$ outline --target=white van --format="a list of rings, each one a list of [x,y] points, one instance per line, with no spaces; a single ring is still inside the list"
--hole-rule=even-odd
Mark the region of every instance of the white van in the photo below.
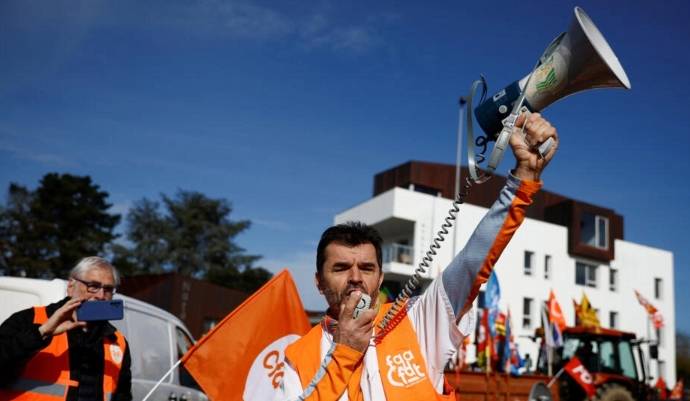
[[[140,401],[172,366],[193,344],[192,336],[182,322],[175,316],[153,305],[117,293],[114,298],[124,300],[124,320],[110,322],[124,334],[129,343],[132,365],[132,393],[134,401]],[[37,305],[46,305],[60,300],[66,296],[66,281],[58,279],[47,280],[11,277],[0,277],[0,324],[15,312]],[[184,368],[178,367],[157,389],[149,399],[151,401],[207,401],[205,394],[198,390],[198,386]]]

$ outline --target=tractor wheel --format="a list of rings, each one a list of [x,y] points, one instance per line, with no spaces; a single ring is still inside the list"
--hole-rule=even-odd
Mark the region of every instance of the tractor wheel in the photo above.
[[[597,389],[596,395],[593,397],[593,401],[636,401],[632,395],[629,390],[622,386],[617,384],[606,384]]]

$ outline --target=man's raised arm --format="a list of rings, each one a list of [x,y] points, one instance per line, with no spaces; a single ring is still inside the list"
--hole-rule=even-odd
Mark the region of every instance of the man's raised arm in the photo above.
[[[443,272],[442,281],[457,320],[470,309],[473,301],[477,295],[481,284],[487,281],[496,262],[525,217],[527,207],[532,203],[532,197],[541,187],[540,174],[553,157],[558,147],[558,137],[555,129],[536,112],[527,117],[521,116],[516,123],[516,127],[525,127],[525,140],[520,133],[515,133],[511,136],[510,143],[516,162],[516,167],[510,175],[497,200],[481,221],[464,248]],[[540,157],[532,145],[542,143],[549,138],[554,138],[554,145],[544,157]]]

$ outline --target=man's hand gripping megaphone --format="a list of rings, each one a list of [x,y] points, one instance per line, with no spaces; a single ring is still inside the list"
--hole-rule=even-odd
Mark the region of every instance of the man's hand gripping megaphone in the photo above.
[[[545,119],[538,113],[534,113],[524,112],[516,119],[512,134],[509,137],[509,142],[516,160],[516,166],[513,173],[520,179],[526,180],[539,181],[541,172],[554,156],[558,147],[559,142],[557,130]]]

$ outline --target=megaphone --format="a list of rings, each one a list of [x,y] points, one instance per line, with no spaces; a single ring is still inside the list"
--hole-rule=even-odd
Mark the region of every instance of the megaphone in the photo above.
[[[488,164],[489,172],[494,171],[502,157],[503,151],[507,146],[513,123],[521,111],[539,112],[556,101],[574,93],[590,89],[612,87],[631,88],[630,82],[620,62],[602,34],[587,14],[579,7],[575,7],[574,16],[568,31],[559,35],[547,48],[534,69],[530,74],[504,88],[482,102],[475,108],[474,113],[478,123],[487,136],[487,140],[497,140]],[[543,144],[541,151],[545,154],[549,144]],[[474,160],[469,160],[472,172]],[[468,122],[471,123],[471,113],[468,113]],[[467,128],[471,134],[471,124]]]

